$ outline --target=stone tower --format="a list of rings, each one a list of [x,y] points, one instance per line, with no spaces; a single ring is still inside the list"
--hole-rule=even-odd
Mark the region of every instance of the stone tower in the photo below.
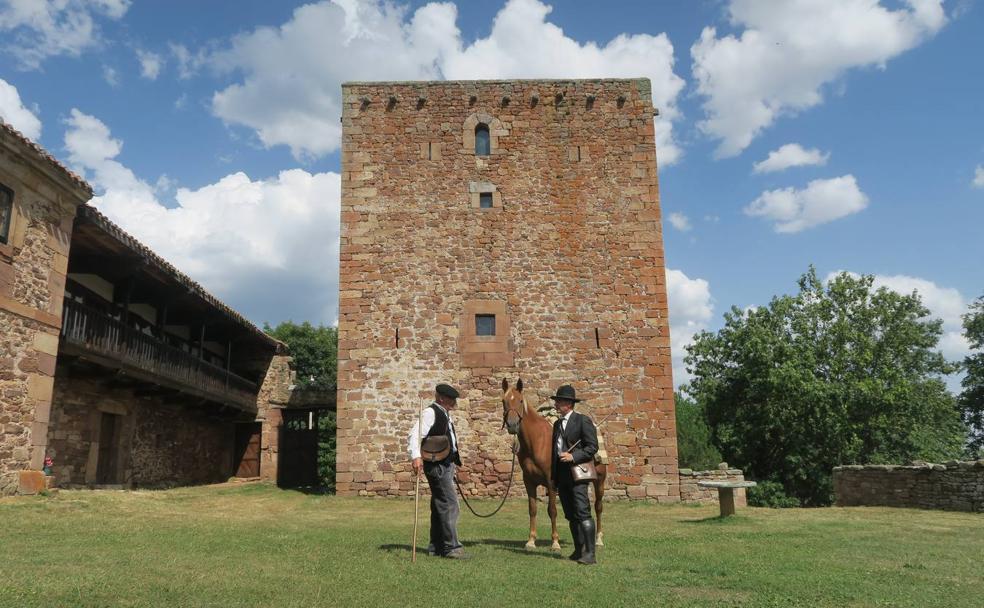
[[[608,496],[679,501],[679,489],[666,288],[650,83],[645,79],[346,83],[343,87],[343,125],[338,377],[338,493],[342,495],[406,495],[414,490],[404,442],[419,406],[429,404],[435,384],[448,381],[462,391],[456,416],[464,465],[459,477],[466,493],[500,495],[508,478],[511,438],[502,430],[501,379],[523,377],[528,402],[535,407],[549,404],[548,396],[561,384],[572,383],[585,402],[578,407],[598,420],[612,412],[601,430],[611,460]]]

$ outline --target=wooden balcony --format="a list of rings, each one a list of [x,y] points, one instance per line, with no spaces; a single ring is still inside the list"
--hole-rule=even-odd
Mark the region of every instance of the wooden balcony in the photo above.
[[[172,346],[153,336],[132,328],[96,309],[65,299],[59,351],[66,354],[80,356],[140,380],[172,389],[206,400],[233,407],[251,413],[256,411],[257,385],[223,368],[204,361],[198,356]]]

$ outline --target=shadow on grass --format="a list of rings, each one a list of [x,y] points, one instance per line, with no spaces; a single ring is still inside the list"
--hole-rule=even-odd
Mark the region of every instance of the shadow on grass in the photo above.
[[[726,525],[739,523],[747,521],[744,517],[735,515],[729,516],[722,516],[718,515],[700,519],[685,519],[677,520],[679,523],[692,524]]]
[[[524,541],[503,540],[495,539],[483,539],[479,541],[462,541],[463,547],[489,546],[520,554],[552,559],[563,559],[564,557],[558,552],[550,551],[548,547],[537,547],[537,549],[526,549]],[[392,552],[397,551],[410,553],[412,548],[410,544],[384,544],[378,546],[379,551]],[[420,555],[427,555],[427,548],[418,548],[417,553]]]

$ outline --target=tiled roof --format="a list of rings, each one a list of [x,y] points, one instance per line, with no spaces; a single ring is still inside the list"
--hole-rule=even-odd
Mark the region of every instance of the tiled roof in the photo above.
[[[31,152],[36,155],[44,162],[66,177],[70,181],[85,191],[91,197],[93,193],[92,187],[81,177],[69,169],[59,161],[46,150],[39,145],[35,143],[1,119],[0,120],[0,129],[10,135],[17,140]]]
[[[92,206],[86,205],[81,205],[77,212],[78,217],[83,217],[97,225],[103,230],[130,249],[140,255],[170,276],[177,282],[199,296],[209,304],[222,312],[236,322],[251,330],[270,344],[276,347],[278,352],[286,352],[286,345],[261,330],[236,311],[229,307],[207,291],[200,285],[121,228]]]

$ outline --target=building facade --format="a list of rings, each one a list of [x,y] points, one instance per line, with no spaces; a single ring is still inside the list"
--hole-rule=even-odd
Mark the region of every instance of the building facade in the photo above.
[[[54,478],[60,487],[158,487],[223,481],[233,476],[278,479],[281,411],[290,407],[292,374],[285,345],[273,339],[90,206],[91,187],[48,154],[5,124],[0,125],[0,495],[39,492]],[[53,461],[49,477],[42,474],[46,457]]]
[[[540,408],[559,385],[571,383],[586,401],[579,406],[601,421],[610,463],[608,496],[677,501],[679,494],[667,303],[650,83],[647,79],[348,83],[343,85],[342,210],[339,318],[337,489],[343,495],[405,495],[414,491],[404,438],[420,407],[429,404],[435,384],[446,381],[461,389],[457,426],[464,464],[459,477],[466,493],[499,496],[508,479],[511,438],[502,429],[501,380],[523,378],[529,403]]]

